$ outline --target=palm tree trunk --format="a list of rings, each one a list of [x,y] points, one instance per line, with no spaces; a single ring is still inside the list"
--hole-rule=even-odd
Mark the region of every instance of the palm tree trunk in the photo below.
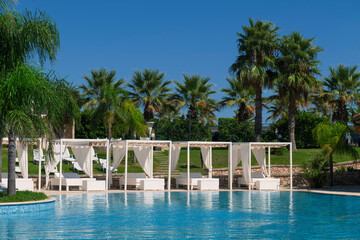
[[[8,148],[8,195],[11,196],[15,194],[16,193],[16,189],[15,176],[16,175],[15,171],[15,167],[16,149],[16,136],[10,131],[8,135],[8,139],[9,143]]]
[[[297,108],[296,107],[296,103],[295,99],[291,99],[290,101],[289,108],[289,119],[288,126],[290,142],[292,143],[292,147],[293,151],[297,151],[296,143],[295,139],[295,135],[296,117]]]
[[[330,176],[330,186],[334,186],[334,180],[333,165],[333,160],[332,153],[329,158]]]
[[[154,116],[153,112],[150,107],[150,103],[146,103],[145,106],[144,110],[144,114],[143,115],[145,120],[148,121],[149,121],[154,118]]]
[[[255,140],[256,142],[260,142],[261,140],[262,122],[262,89],[261,87],[257,87],[256,89],[255,108],[256,113],[255,120]]]
[[[2,181],[2,149],[3,151],[2,146],[2,140],[3,134],[1,126],[0,128],[0,138],[1,142],[0,147],[0,184]]]

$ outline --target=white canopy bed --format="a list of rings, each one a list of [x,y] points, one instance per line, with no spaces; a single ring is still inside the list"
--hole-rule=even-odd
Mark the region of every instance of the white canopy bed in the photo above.
[[[243,172],[242,177],[238,179],[239,185],[248,185],[250,189],[254,187],[260,190],[279,190],[280,181],[279,179],[271,178],[270,157],[271,148],[278,148],[282,147],[289,146],[290,154],[290,189],[292,189],[293,182],[292,175],[292,147],[291,143],[287,142],[247,142],[245,143],[233,143],[232,152],[232,161],[229,160],[229,168],[228,173],[229,179],[228,181],[230,190],[232,190],[232,184],[233,176],[235,172],[237,165],[242,161],[242,166]],[[251,173],[251,151],[254,155],[256,160],[261,168],[261,172]],[[266,166],[266,156],[265,152],[266,148],[268,151],[268,166]]]
[[[78,186],[83,188],[83,190],[104,190],[108,189],[108,173],[106,173],[106,181],[100,181],[93,178],[93,146],[106,148],[106,158],[109,162],[110,155],[109,154],[109,141],[106,139],[61,139],[54,142],[53,147],[53,157],[52,161],[47,161],[47,165],[46,169],[53,169],[60,161],[60,172],[55,178],[51,179],[51,186],[59,186],[59,191],[61,191],[63,185],[65,185],[68,191],[68,186]],[[81,167],[82,171],[91,178],[79,178],[82,182],[82,186],[80,186],[78,177],[72,176],[68,178],[62,173],[62,161],[64,154],[66,151],[67,147],[71,147],[73,153],[79,166]],[[48,177],[50,171],[46,171],[47,177]]]
[[[169,178],[171,178],[171,172],[175,169],[179,159],[180,151],[182,147],[187,147],[187,173],[181,173],[180,177],[176,179],[176,186],[183,185],[187,186],[187,190],[191,190],[195,187],[200,190],[219,190],[219,178],[212,178],[212,148],[228,148],[229,152],[228,157],[230,162],[232,159],[232,142],[211,142],[189,141],[187,142],[174,142],[172,146],[171,167],[169,174]],[[200,147],[202,156],[205,167],[209,170],[208,178],[203,178],[201,173],[190,173],[190,147]]]
[[[147,140],[113,140],[109,142],[113,153],[113,169],[116,169],[120,164],[122,160],[125,156],[125,169],[124,178],[119,179],[120,189],[123,185],[125,190],[127,190],[127,186],[132,185],[137,189],[139,188],[143,190],[164,190],[165,183],[163,178],[153,178],[153,147],[168,147],[170,150],[173,142],[169,141]],[[128,152],[129,148],[133,150],[136,158],[144,171],[144,173],[128,173]],[[171,177],[168,180],[168,189],[170,189],[171,181]],[[171,151],[169,151],[169,165],[171,161]],[[112,178],[110,171],[110,182]]]

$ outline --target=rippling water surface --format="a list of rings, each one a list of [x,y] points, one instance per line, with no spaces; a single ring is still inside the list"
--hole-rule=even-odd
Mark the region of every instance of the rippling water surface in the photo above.
[[[58,196],[55,209],[36,213],[30,213],[0,216],[0,239],[72,239],[76,238],[85,239],[128,238],[149,238],[153,239],[166,238],[216,239],[236,238],[249,239],[253,238],[262,239],[331,239],[360,238],[360,197],[326,195],[297,192],[257,192],[159,192],[104,194],[86,194]]]

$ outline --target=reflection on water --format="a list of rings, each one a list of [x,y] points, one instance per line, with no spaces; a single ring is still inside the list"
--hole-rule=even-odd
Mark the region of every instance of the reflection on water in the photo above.
[[[360,198],[352,197],[313,194],[294,192],[256,191],[242,192],[190,191],[192,192],[137,192],[114,194],[85,194],[57,196],[56,209],[40,212],[5,216],[1,216],[0,227],[0,239],[37,239],[41,238],[58,239],[88,238],[92,239],[115,238],[217,238],[271,238],[275,239],[284,238],[337,238],[357,238],[359,230]]]

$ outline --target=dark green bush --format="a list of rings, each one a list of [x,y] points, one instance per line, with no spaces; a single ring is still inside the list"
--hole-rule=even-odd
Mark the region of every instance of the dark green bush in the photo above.
[[[330,121],[326,118],[320,117],[313,114],[309,112],[299,112],[296,116],[295,139],[297,148],[312,148],[320,146],[316,142],[313,136],[312,132],[315,127],[320,123],[326,123]],[[276,129],[277,129],[279,135],[281,135],[282,139],[281,141],[287,142],[289,141],[288,126],[288,118],[289,117],[285,116],[276,123],[272,124],[269,131],[266,132],[263,136],[264,141],[273,141],[277,140]]]
[[[189,119],[175,119],[171,121],[164,119],[156,119],[154,124],[154,128],[156,136],[156,139],[160,140],[185,141],[189,140]],[[204,125],[203,124],[193,120],[191,123],[191,141],[211,141],[211,131],[209,123]]]
[[[86,110],[86,111],[81,112],[81,118],[80,122],[81,123],[76,126],[75,135],[76,138],[87,139],[106,138],[106,134],[105,129],[101,120],[94,121],[93,116],[93,115],[90,111]]]
[[[327,178],[327,168],[329,167],[329,163],[327,159],[322,155],[319,155],[312,160],[305,162],[302,166],[303,171],[304,173],[303,175],[306,181],[307,181],[311,188],[322,188]]]
[[[219,118],[218,127],[219,137],[219,141],[241,142],[248,142],[253,141],[254,137],[254,127],[251,121],[238,122],[237,119],[231,118]]]

